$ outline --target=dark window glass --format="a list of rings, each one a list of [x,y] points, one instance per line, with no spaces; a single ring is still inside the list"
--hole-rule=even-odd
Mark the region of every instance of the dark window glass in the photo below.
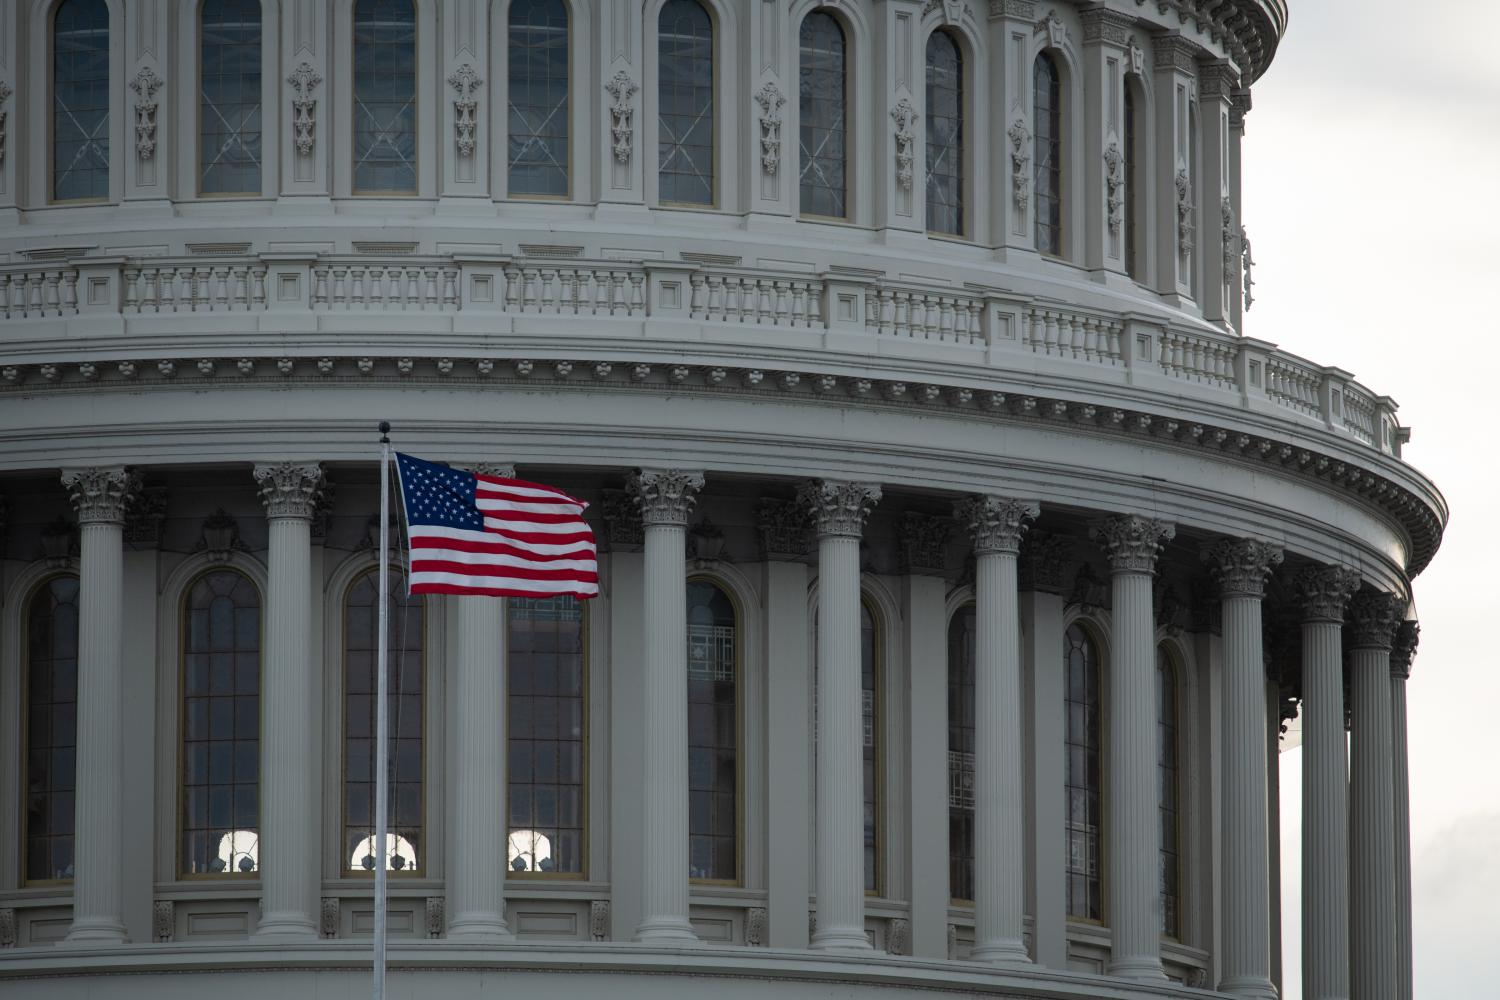
[[[737,881],[738,785],[738,625],[733,603],[724,591],[709,581],[695,580],[687,584],[688,741],[690,876],[695,879]]]
[[[868,605],[861,601],[862,706],[865,872],[865,890],[872,893],[880,891],[880,817],[881,795],[879,736],[881,722],[879,696],[881,653],[876,621]]]
[[[1164,935],[1174,938],[1180,937],[1180,867],[1181,861],[1179,828],[1180,814],[1179,791],[1179,695],[1176,669],[1166,648],[1159,648],[1157,656],[1158,755],[1159,802],[1161,826],[1160,870],[1160,889]]]
[[[1065,821],[1067,844],[1067,916],[1094,921],[1102,918],[1100,866],[1102,856],[1101,765],[1101,704],[1099,668],[1095,648],[1085,629],[1075,623],[1066,630],[1064,646],[1066,732]]]
[[[814,11],[805,17],[800,28],[799,95],[800,146],[800,210],[802,214],[839,218],[846,217],[846,115],[847,103],[846,46],[844,33],[835,17],[823,11]]]
[[[260,759],[261,607],[258,593],[246,577],[232,570],[218,570],[200,577],[189,590],[184,607],[183,634],[181,867],[184,874],[249,874],[258,870],[259,773]]]
[[[658,35],[659,200],[664,203],[712,205],[715,199],[714,146],[714,48],[713,25],[710,15],[698,0],[667,0],[660,11]]]
[[[543,874],[580,875],[584,872],[585,830],[585,725],[586,670],[584,608],[573,596],[544,598],[511,598],[507,600],[508,738],[508,782],[509,812],[507,860],[511,877]]]
[[[387,702],[389,745],[386,857],[388,870],[414,872],[423,869],[423,607],[421,595],[408,595],[404,576],[394,572],[389,575],[387,615]],[[344,612],[344,866],[351,871],[375,869],[375,826],[377,715],[377,656],[379,599],[377,571],[363,574],[348,591]]]
[[[261,193],[261,12],[259,0],[206,0],[201,9],[201,45],[199,131],[200,187],[204,194]]]
[[[58,201],[109,197],[109,15],[106,0],[64,0],[56,9],[53,24],[53,82],[52,173],[53,198]]]
[[[976,613],[974,606],[970,605],[958,610],[950,623],[948,637],[948,737],[950,897],[962,900],[974,900],[974,821],[975,701],[975,663]]]
[[[1034,148],[1033,153],[1036,248],[1042,253],[1057,256],[1063,256],[1062,229],[1062,182],[1061,159],[1062,137],[1061,107],[1062,101],[1060,78],[1054,59],[1049,53],[1043,52],[1036,57],[1034,65]]]
[[[358,193],[415,193],[416,185],[416,24],[411,0],[360,0],[355,9],[353,28],[353,188]]]
[[[926,103],[927,229],[933,232],[962,235],[964,231],[963,176],[964,158],[963,109],[964,101],[962,56],[957,41],[947,32],[937,31],[928,37],[926,49]]]
[[[24,874],[26,881],[71,879],[74,875],[75,772],[79,581],[74,577],[57,577],[43,584],[33,595],[26,610],[25,693],[26,760]]]
[[[509,16],[508,75],[508,189],[511,196],[543,196],[566,197],[569,192],[569,81],[568,12],[564,0],[512,0]]]
[[[1137,109],[1134,84],[1127,80],[1123,96],[1124,106],[1123,122],[1124,132],[1124,196],[1122,202],[1125,259],[1127,273],[1134,278],[1139,278],[1137,241],[1137,161],[1139,154],[1137,135]]]

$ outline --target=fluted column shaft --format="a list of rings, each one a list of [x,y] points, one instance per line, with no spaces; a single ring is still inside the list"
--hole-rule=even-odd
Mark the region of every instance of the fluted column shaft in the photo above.
[[[1302,627],[1303,697],[1301,707],[1303,738],[1302,843],[1302,979],[1304,1000],[1345,1000],[1349,997],[1348,926],[1348,795],[1342,671],[1342,622],[1345,603],[1358,584],[1358,576],[1350,570],[1335,567],[1307,569],[1296,579],[1305,612]]]
[[[1161,917],[1159,896],[1160,828],[1157,770],[1156,657],[1152,591],[1152,577],[1160,548],[1176,533],[1170,525],[1142,517],[1112,517],[1094,527],[1093,536],[1103,544],[1112,573],[1111,665],[1108,672],[1110,716],[1107,769],[1109,905],[1113,950],[1110,974],[1145,979],[1164,979],[1160,958]]]
[[[1223,956],[1220,990],[1242,996],[1274,1000],[1277,994],[1271,979],[1269,826],[1266,685],[1262,640],[1262,600],[1265,579],[1282,558],[1280,550],[1264,542],[1240,539],[1217,542],[1207,553],[1221,592],[1224,659],[1222,846],[1224,892],[1223,901]]]
[[[1391,690],[1394,768],[1393,777],[1394,833],[1395,837],[1396,985],[1396,1000],[1412,1000],[1413,990],[1411,900],[1410,821],[1406,685],[1420,630],[1415,620],[1406,620],[1399,624],[1391,656]]]
[[[1352,640],[1350,658],[1351,682],[1350,842],[1351,983],[1353,1000],[1379,1000],[1396,997],[1395,830],[1390,655],[1393,634],[1397,624],[1397,602],[1392,595],[1362,590],[1350,604]]]
[[[505,918],[504,877],[508,862],[506,801],[507,745],[505,603],[492,597],[454,596],[447,599],[454,618],[455,646],[453,656],[455,755],[452,772],[453,853],[448,874],[449,938],[483,942],[505,941],[511,937]]]
[[[955,512],[973,535],[976,559],[975,796],[975,944],[970,956],[976,961],[1029,962],[1024,940],[1025,875],[1023,749],[1021,726],[1021,683],[1017,559],[1025,525],[1038,514],[1038,505],[991,496],[978,496],[959,503]]]
[[[816,862],[817,926],[810,946],[820,949],[869,949],[864,926],[862,699],[860,616],[860,537],[865,516],[880,494],[878,486],[820,481],[804,485],[801,496],[816,518],[818,539],[817,714]]]
[[[690,926],[688,892],[689,866],[686,592],[684,572],[686,523],[704,478],[696,473],[642,470],[627,483],[641,510],[644,531],[643,724],[644,744],[642,893],[643,911],[635,940],[653,942],[689,942],[697,940]]]
[[[62,475],[78,512],[80,527],[80,595],[78,643],[73,920],[66,939],[71,942],[122,942],[127,938],[123,915],[122,855],[120,850],[123,774],[121,699],[123,668],[123,523],[126,504],[138,481],[123,467],[69,470]]]
[[[264,901],[257,935],[311,939],[316,936],[318,825],[314,806],[317,751],[314,743],[311,644],[311,519],[322,479],[320,466],[281,463],[254,468],[268,516],[268,570],[262,675],[261,790],[262,813],[258,844],[258,861]]]

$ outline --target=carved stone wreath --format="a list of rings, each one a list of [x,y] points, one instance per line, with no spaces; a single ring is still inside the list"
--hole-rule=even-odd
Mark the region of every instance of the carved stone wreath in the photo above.
[[[623,164],[629,162],[633,143],[633,110],[632,98],[639,88],[626,70],[621,69],[606,83],[605,88],[611,98],[610,108],[613,155],[616,161]]]
[[[483,83],[483,79],[476,72],[470,63],[462,63],[446,81],[459,93],[453,103],[455,115],[454,123],[456,148],[460,156],[472,156],[476,148],[477,110],[477,92]]]
[[[1016,208],[1024,213],[1029,203],[1031,176],[1028,166],[1031,158],[1031,133],[1024,118],[1018,115],[1007,130],[1007,135],[1011,143],[1013,198]]]
[[[142,66],[128,86],[136,93],[135,116],[136,150],[140,160],[148,160],[153,156],[156,146],[157,113],[159,104],[155,95],[164,82],[149,66]]]
[[[313,91],[322,83],[322,78],[309,62],[304,61],[288,76],[287,81],[294,91],[293,103],[293,115],[294,145],[300,155],[309,155],[313,152],[315,143],[315,120],[316,98],[312,96]]]
[[[902,190],[910,191],[913,184],[914,162],[914,126],[919,116],[909,98],[902,97],[891,111],[895,126],[897,181]]]
[[[773,175],[777,172],[781,151],[781,136],[782,124],[781,107],[787,102],[775,82],[769,80],[755,93],[754,98],[761,108],[759,121],[761,130],[762,164],[767,174]]]

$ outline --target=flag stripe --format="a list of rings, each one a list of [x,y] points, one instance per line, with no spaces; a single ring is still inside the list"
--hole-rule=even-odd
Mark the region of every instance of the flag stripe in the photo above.
[[[450,549],[432,550],[414,549],[412,553],[412,566],[426,568],[437,562],[442,562],[477,567],[496,567],[498,572],[506,572],[505,567],[532,568],[550,571],[573,571],[579,573],[596,573],[597,562],[592,552],[582,553],[583,558],[571,558],[564,556],[536,557],[528,553],[520,553],[457,551]]]
[[[546,581],[518,582],[513,585],[497,586],[466,577],[456,576],[440,581],[412,582],[411,593],[441,593],[504,597],[538,597],[542,598],[569,595],[587,599],[598,595],[598,585],[574,583],[555,584]]]

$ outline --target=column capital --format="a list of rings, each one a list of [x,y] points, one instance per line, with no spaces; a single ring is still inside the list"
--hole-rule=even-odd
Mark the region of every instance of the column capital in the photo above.
[[[476,475],[512,479],[516,478],[516,468],[514,464],[507,464],[480,462],[467,467],[469,471]]]
[[[860,537],[864,523],[873,505],[881,499],[881,488],[876,484],[828,480],[811,480],[800,484],[797,501],[813,515],[818,537]]]
[[[626,488],[639,507],[643,524],[647,526],[658,525],[685,527],[696,500],[696,495],[706,482],[702,473],[673,469],[637,469],[627,477]]]
[[[1370,648],[1388,650],[1392,648],[1405,606],[1404,600],[1397,594],[1372,590],[1361,590],[1350,600],[1347,613],[1350,627],[1352,648]]]
[[[1419,640],[1420,626],[1416,620],[1409,619],[1401,621],[1397,626],[1390,657],[1391,676],[1403,680],[1409,679],[1411,665]]]
[[[259,493],[269,519],[286,518],[312,520],[323,485],[323,471],[320,463],[279,462],[275,463],[260,463],[254,466],[253,476],[260,485]]]
[[[1359,588],[1360,576],[1355,570],[1342,566],[1307,566],[1297,573],[1292,583],[1303,608],[1303,622],[1329,622],[1341,624],[1348,601]]]
[[[1134,515],[1114,515],[1090,525],[1090,538],[1100,543],[1109,562],[1112,572],[1152,573],[1163,545],[1175,536],[1175,526],[1166,521]]]
[[[1003,553],[1019,555],[1022,540],[1031,522],[1040,514],[1040,505],[1034,501],[1025,501],[987,494],[978,494],[956,501],[954,505],[954,515],[970,533],[976,554]]]
[[[1203,558],[1210,563],[1210,570],[1220,588],[1221,598],[1248,597],[1259,599],[1263,597],[1265,581],[1271,572],[1284,558],[1281,547],[1273,543],[1247,538],[1237,539],[1222,539],[1211,544],[1203,553]]]
[[[104,466],[66,469],[62,470],[62,483],[68,490],[70,500],[76,510],[80,524],[100,523],[111,524],[124,524],[127,507],[141,488],[141,477],[139,473],[121,466]]]

